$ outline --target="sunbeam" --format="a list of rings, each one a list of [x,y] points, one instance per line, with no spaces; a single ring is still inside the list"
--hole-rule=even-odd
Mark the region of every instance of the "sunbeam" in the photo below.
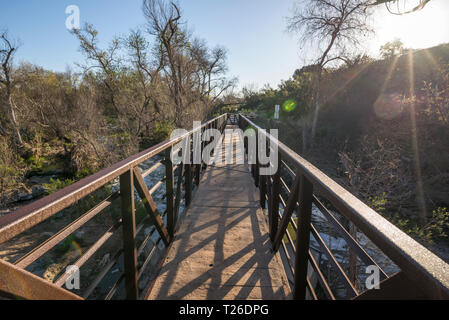
[[[326,96],[326,101],[324,101],[324,104],[333,99],[336,95],[342,91],[351,83],[365,70],[371,65],[372,65],[372,62],[371,62],[364,64],[362,67],[349,77],[349,79],[346,79],[342,86],[339,87],[334,91],[330,93]]]
[[[410,98],[409,109],[411,125],[411,133],[412,145],[414,160],[414,171],[415,169],[417,191],[420,219],[424,222],[427,216],[427,212],[424,195],[422,179],[421,164],[419,152],[419,148],[417,134],[415,102],[415,95],[414,72],[414,56],[412,51],[409,55],[409,77],[410,93],[409,91]]]
[[[385,94],[387,88],[389,84],[392,77],[393,73],[396,68],[399,56],[395,56],[391,62],[387,73],[380,89],[379,94],[373,106],[374,111],[377,117],[381,119],[385,119],[390,120],[394,118],[402,112],[402,106],[401,99],[400,95],[396,93],[392,93],[388,95]]]
[[[437,62],[430,52],[429,49],[426,49],[422,51],[424,52],[426,57],[430,62],[435,69],[438,69],[439,67]]]

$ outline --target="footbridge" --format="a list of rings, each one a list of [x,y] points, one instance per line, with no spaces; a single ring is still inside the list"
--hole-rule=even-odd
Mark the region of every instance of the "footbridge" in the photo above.
[[[449,299],[449,265],[385,219],[311,164],[242,114],[224,114],[180,136],[157,145],[0,218],[0,276],[0,297],[7,299],[139,299],[313,299]],[[185,152],[194,153],[195,147],[203,156],[199,161],[191,161],[194,156],[175,162],[173,156]],[[252,149],[269,156],[268,161],[252,156]],[[210,129],[217,129],[220,135],[210,136],[205,133]],[[208,154],[213,161],[204,161],[204,151]]]

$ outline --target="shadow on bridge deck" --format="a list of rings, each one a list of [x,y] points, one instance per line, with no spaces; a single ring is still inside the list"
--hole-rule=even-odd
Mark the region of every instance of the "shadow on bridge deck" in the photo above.
[[[209,166],[202,178],[201,183],[176,235],[148,299],[230,299],[288,299],[291,294],[279,253],[274,254],[271,250],[272,245],[269,238],[267,217],[259,205],[259,196],[252,180],[247,164],[236,164],[236,159],[241,159],[242,154],[233,150],[234,164]],[[225,136],[223,146],[231,144],[231,140],[229,136]],[[223,151],[215,156],[223,156]]]

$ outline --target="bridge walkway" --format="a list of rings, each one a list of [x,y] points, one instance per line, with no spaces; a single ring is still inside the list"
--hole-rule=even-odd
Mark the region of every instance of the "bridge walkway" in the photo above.
[[[193,300],[212,299],[216,300],[251,299],[289,299],[291,294],[279,253],[272,253],[267,216],[259,206],[259,195],[252,179],[247,162],[240,164],[239,160],[243,160],[243,154],[234,147],[232,164],[217,164],[209,166],[202,177],[200,185],[184,218],[164,261],[159,275],[149,295],[149,299],[184,299]],[[232,143],[236,144],[237,135],[229,135],[224,135],[222,147],[215,156],[224,158],[224,149]],[[226,129],[233,129],[236,127],[228,125]]]

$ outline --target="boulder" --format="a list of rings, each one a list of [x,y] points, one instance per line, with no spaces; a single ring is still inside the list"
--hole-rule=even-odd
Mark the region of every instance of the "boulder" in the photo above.
[[[53,177],[49,176],[45,175],[46,176],[37,175],[35,176],[31,176],[33,177],[29,178],[28,182],[32,185],[46,184],[50,182],[50,179]]]
[[[33,198],[36,198],[41,196],[45,194],[46,192],[46,188],[44,186],[40,185],[36,185],[32,187],[32,194]]]
[[[19,193],[18,197],[18,201],[27,201],[33,199],[33,194],[27,191],[23,191],[25,192]]]

